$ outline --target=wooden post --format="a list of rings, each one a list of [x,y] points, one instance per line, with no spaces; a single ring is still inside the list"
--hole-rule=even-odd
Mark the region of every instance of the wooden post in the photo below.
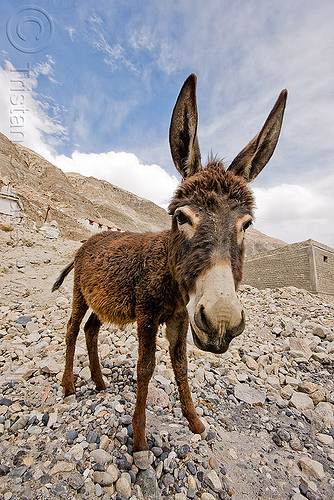
[[[46,223],[50,208],[51,208],[50,205],[48,205],[44,221],[44,223]]]

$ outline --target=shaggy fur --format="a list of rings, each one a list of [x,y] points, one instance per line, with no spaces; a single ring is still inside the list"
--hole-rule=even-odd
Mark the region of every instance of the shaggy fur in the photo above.
[[[272,141],[276,144],[278,136],[270,137],[272,127],[266,124],[248,149],[243,150],[242,161],[246,165],[234,164],[232,171],[225,170],[221,162],[213,160],[202,170],[197,139],[197,114],[195,93],[196,79],[192,74],[186,81],[181,91],[173,113],[170,135],[172,153],[176,166],[184,178],[169,207],[172,222],[170,230],[157,233],[103,232],[91,237],[78,251],[73,262],[66,267],[54,285],[53,290],[57,289],[74,266],[74,280],[72,313],[67,327],[65,368],[62,382],[66,396],[75,392],[73,369],[75,345],[81,322],[89,307],[92,311],[84,327],[92,378],[98,391],[105,388],[98,356],[98,332],[102,323],[111,322],[120,326],[137,320],[139,351],[137,370],[137,397],[133,420],[133,452],[148,449],[145,433],[145,408],[149,382],[155,366],[156,337],[159,324],[165,323],[171,361],[179,393],[182,411],[194,433],[202,433],[205,427],[196,414],[187,379],[187,363],[186,340],[189,323],[187,308],[189,297],[199,279],[218,262],[225,262],[231,270],[235,289],[241,281],[244,250],[243,238],[238,233],[238,221],[251,216],[254,203],[253,197],[242,176],[233,174],[234,169],[247,171],[247,179],[251,178],[253,168],[259,169],[258,163],[253,167],[254,150],[259,157],[256,145],[262,141],[271,144],[266,158],[262,150],[260,156],[261,170],[272,154]],[[188,220],[179,222],[177,210],[186,206],[200,221],[189,237],[182,229],[182,224],[193,224]],[[270,118],[278,121],[282,119],[285,102],[283,96],[280,103],[276,105],[278,118]],[[234,335],[227,331],[226,336],[228,343]],[[206,322],[201,311],[200,323]],[[232,330],[241,333],[243,327]],[[210,335],[214,336],[218,333],[211,330]]]

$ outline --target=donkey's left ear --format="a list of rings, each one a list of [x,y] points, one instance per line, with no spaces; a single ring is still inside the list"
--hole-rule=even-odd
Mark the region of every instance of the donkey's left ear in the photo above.
[[[229,167],[228,170],[239,176],[243,177],[247,182],[251,182],[261,171],[269,161],[276,147],[281,129],[283,118],[287,97],[287,90],[285,89],[280,94],[274,106],[261,130],[247,146],[238,154]]]
[[[174,163],[177,169],[184,179],[194,174],[202,169],[201,162],[201,158],[197,135],[197,129],[198,117],[196,99],[196,76],[193,74],[186,79],[180,92],[176,103],[172,115],[169,133],[169,139],[171,152]]]

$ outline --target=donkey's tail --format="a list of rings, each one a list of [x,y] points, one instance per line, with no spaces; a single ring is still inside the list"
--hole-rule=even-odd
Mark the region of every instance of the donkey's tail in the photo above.
[[[65,278],[74,267],[74,261],[72,261],[62,272],[58,278],[55,282],[52,287],[52,292],[59,289],[63,282]]]

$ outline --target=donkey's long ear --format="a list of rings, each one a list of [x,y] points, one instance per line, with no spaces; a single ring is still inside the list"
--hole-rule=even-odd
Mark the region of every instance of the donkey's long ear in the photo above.
[[[179,95],[173,111],[169,133],[169,139],[172,157],[175,165],[177,169],[184,179],[201,170],[201,158],[197,136],[197,129],[198,117],[196,101],[196,76],[192,73],[184,83]]]
[[[265,166],[271,157],[275,149],[279,137],[287,98],[287,90],[285,89],[280,94],[274,106],[261,130],[247,146],[238,154],[229,167],[228,170],[244,178],[247,182],[251,182],[261,171]]]

